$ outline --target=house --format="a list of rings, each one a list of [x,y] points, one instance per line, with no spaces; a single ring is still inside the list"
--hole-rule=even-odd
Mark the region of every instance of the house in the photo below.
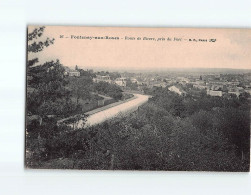
[[[250,94],[251,96],[251,89],[245,89],[245,92]]]
[[[195,88],[203,90],[201,89],[207,89],[208,87],[209,86],[205,86],[195,84],[195,85],[192,86]]]
[[[230,89],[229,89],[228,93],[231,94],[233,94],[237,96],[238,98],[240,95],[240,90],[239,92],[238,88],[232,88]]]
[[[116,84],[122,87],[126,87],[126,78],[124,77],[120,78],[117,78],[115,81]]]
[[[205,85],[205,81],[200,80],[196,80],[195,83],[197,85],[201,85],[201,86]]]
[[[135,78],[131,78],[131,82],[134,83],[138,83],[137,79]]]
[[[156,82],[152,84],[154,88],[155,87],[163,87],[164,88],[168,85],[164,82]]]
[[[227,93],[232,94],[233,94],[237,96],[238,98],[240,96],[240,92],[238,91],[230,91]]]
[[[240,96],[241,92],[245,92],[244,91],[243,87],[241,90],[237,87],[231,87],[233,88],[229,88],[228,92],[229,94],[233,94],[237,96],[238,98]]]
[[[109,75],[104,76],[98,75],[96,75],[96,78],[93,78],[93,82],[97,83],[100,82],[105,82],[112,83],[113,82],[110,77]]]
[[[183,77],[177,77],[178,84],[179,83],[183,85],[185,85],[191,81],[187,78]]]
[[[213,96],[217,96],[222,97],[223,93],[222,91],[208,90],[207,91],[207,95]]]
[[[186,95],[186,92],[182,90],[175,86],[170,86],[172,87],[168,87],[168,91],[169,90],[176,93],[180,95]]]
[[[77,70],[73,70],[68,67],[65,67],[65,70],[64,75],[68,76],[73,77],[73,76],[78,77],[80,76],[80,72]]]
[[[72,70],[68,72],[69,77],[70,76],[74,76],[79,77],[80,76],[80,72],[76,70]]]

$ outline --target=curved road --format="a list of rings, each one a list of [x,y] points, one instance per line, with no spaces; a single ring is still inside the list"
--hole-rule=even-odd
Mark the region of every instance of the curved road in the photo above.
[[[90,126],[92,126],[103,122],[116,116],[121,113],[126,113],[136,111],[138,108],[140,106],[148,101],[149,97],[150,96],[138,94],[133,94],[136,98],[124,103],[118,105],[107,109],[93,114],[88,117],[86,122],[85,127]],[[83,122],[81,121],[79,121],[77,125],[77,128],[79,128],[83,126]]]

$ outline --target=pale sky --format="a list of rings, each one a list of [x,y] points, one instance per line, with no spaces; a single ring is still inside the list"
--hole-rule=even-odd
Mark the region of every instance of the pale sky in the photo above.
[[[37,55],[41,63],[55,59],[59,59],[63,65],[74,68],[77,65],[84,69],[90,68],[107,70],[147,70],[154,69],[158,70],[170,68],[223,68],[246,69],[251,69],[251,29],[211,29],[207,28],[203,29],[189,28],[147,28],[103,27],[83,27],[61,26],[46,26],[44,34],[44,37],[55,38],[55,43],[38,54],[32,54],[28,58],[32,58]],[[98,36],[102,37],[107,36],[116,37],[120,37],[120,40],[103,40],[71,39],[71,35],[78,36]],[[216,42],[189,42],[188,39],[216,39]],[[168,37],[173,41],[159,41],[143,40],[144,37],[153,38],[163,38],[167,39]],[[125,40],[125,36],[130,37],[135,37],[136,40]],[[181,41],[174,41],[174,37],[183,39]],[[61,34],[68,38],[59,38]],[[29,32],[35,28],[29,27]],[[137,41],[137,37],[143,38]]]

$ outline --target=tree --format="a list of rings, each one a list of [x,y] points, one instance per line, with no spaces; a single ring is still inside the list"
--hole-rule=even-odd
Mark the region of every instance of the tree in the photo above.
[[[43,41],[43,35],[45,27],[43,25],[42,27],[36,28],[31,32],[28,32],[27,38],[28,42],[27,50],[28,54],[27,67],[27,88],[33,87],[34,89],[31,94],[28,89],[27,92],[27,106],[28,112],[39,114],[35,112],[37,112],[37,108],[43,103],[41,102],[45,102],[46,94],[44,93],[47,88],[47,81],[45,81],[45,78],[48,78],[47,73],[51,74],[52,72],[56,72],[55,69],[59,68],[59,62],[56,62],[55,67],[53,62],[45,63],[43,67],[43,65],[39,65],[35,66],[36,63],[40,63],[38,58],[34,58],[30,59],[30,53],[36,53],[40,52],[46,47],[54,43],[54,39],[46,38]],[[52,86],[52,78],[55,81],[54,75],[51,75],[49,82],[50,88],[54,88]]]
[[[81,78],[82,76],[92,78],[96,77],[97,76],[89,71],[86,71],[82,69],[78,68],[78,70],[80,73]]]
[[[242,161],[245,158],[249,158],[250,147],[250,143],[248,138],[250,137],[250,113],[248,107],[250,106],[247,106],[247,110],[241,110],[238,108],[228,107],[230,108],[222,108],[217,111],[219,112],[215,112],[214,125],[229,141],[231,143],[237,146],[237,154],[241,157]]]
[[[138,90],[138,84],[135,82],[133,82],[129,79],[127,79],[126,82],[126,86],[132,90]]]
[[[70,115],[76,115],[76,111],[79,110],[77,105],[70,100],[70,90],[66,88],[67,81],[64,75],[65,70],[63,66],[59,61],[60,60],[46,62],[43,64],[39,64],[39,59],[30,57],[29,53],[36,53],[40,52],[45,48],[54,43],[54,39],[46,38],[44,40],[43,34],[45,27],[34,28],[32,32],[28,33],[28,44],[27,49],[28,53],[27,68],[27,112],[32,116],[27,117],[27,148],[28,154],[32,154],[27,159],[27,165],[31,165],[43,159],[48,158],[48,154],[51,155],[50,149],[51,145],[57,144],[54,139],[63,133],[65,129],[69,130],[70,128],[66,126],[58,126],[57,123],[58,118],[64,118]],[[86,116],[81,114],[81,120],[85,123]],[[39,122],[34,120],[30,122],[28,118],[40,120]],[[80,116],[75,116],[74,119],[79,121]]]
[[[95,91],[97,91],[99,93],[107,95],[117,100],[120,100],[122,97],[123,96],[122,91],[120,87],[116,85],[107,83],[108,82],[98,82],[100,83],[96,83],[94,86]]]
[[[121,77],[121,75],[117,72],[110,72],[109,75],[112,80],[114,80]]]
[[[70,89],[72,93],[72,96],[76,98],[76,103],[79,104],[79,100],[81,99],[85,100],[90,99],[91,95],[90,93],[91,89],[90,90],[92,83],[92,79],[89,77],[81,77],[77,78],[71,78],[69,84]]]
[[[72,113],[78,108],[73,102],[71,102],[69,89],[66,88],[67,81],[64,76],[65,69],[59,60],[46,62],[43,64],[35,64],[39,62],[38,58],[34,58],[32,59],[28,59],[27,66],[27,72],[30,77],[27,82],[28,88],[32,88],[32,92],[28,92],[27,97],[27,109],[29,113],[38,115],[45,119],[49,115],[53,115],[63,117]],[[32,32],[28,33],[28,53],[37,53],[42,51],[46,47],[54,43],[54,39],[48,38],[44,38],[43,35],[45,27],[38,27],[40,28],[35,28]]]
[[[41,52],[44,48],[49,46],[54,43],[54,39],[51,39],[47,37],[45,40],[42,40],[42,36],[44,32],[45,27],[43,25],[42,27],[36,28],[31,32],[27,34],[28,44],[27,49],[28,55],[31,53],[36,53]],[[32,59],[28,59],[27,62],[27,71],[29,74],[30,67],[31,67],[37,63],[39,62],[38,58],[34,58]]]

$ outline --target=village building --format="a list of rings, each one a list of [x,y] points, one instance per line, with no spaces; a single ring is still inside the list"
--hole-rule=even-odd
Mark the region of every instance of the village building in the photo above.
[[[180,95],[186,95],[186,92],[182,90],[175,86],[172,86],[167,89],[169,90]]]
[[[115,81],[116,84],[122,87],[126,87],[126,78],[124,77],[120,77],[122,78],[117,78]]]
[[[183,77],[177,77],[177,80],[180,84],[185,85],[189,83],[191,81],[187,78]]]
[[[152,84],[154,88],[155,87],[163,87],[163,88],[167,86],[167,83],[163,82],[156,82]]]
[[[70,76],[74,76],[79,77],[80,76],[80,72],[76,70],[71,70],[73,71],[69,71],[68,74]]]
[[[193,85],[194,88],[201,89],[201,90],[204,89],[208,89],[208,86],[196,85],[197,84]]]
[[[237,96],[238,98],[240,96],[240,92],[238,88],[231,88],[228,92],[229,94],[233,94]]]
[[[70,69],[69,67],[65,66],[64,68],[65,70],[64,75],[67,76],[74,77],[72,76],[79,77],[80,76],[80,72],[77,70]]]
[[[217,96],[222,97],[223,93],[222,91],[208,90],[207,91],[207,95],[213,96]]]
[[[137,79],[136,78],[132,78],[130,79],[132,83],[138,83]]]
[[[96,75],[96,78],[93,78],[93,82],[97,83],[100,82],[105,82],[112,83],[113,82],[110,77],[109,75],[104,76],[98,75]]]
[[[245,89],[245,92],[250,94],[251,96],[251,89]]]
[[[233,94],[237,96],[238,98],[240,96],[240,92],[238,91],[230,91],[227,93],[232,94]]]

